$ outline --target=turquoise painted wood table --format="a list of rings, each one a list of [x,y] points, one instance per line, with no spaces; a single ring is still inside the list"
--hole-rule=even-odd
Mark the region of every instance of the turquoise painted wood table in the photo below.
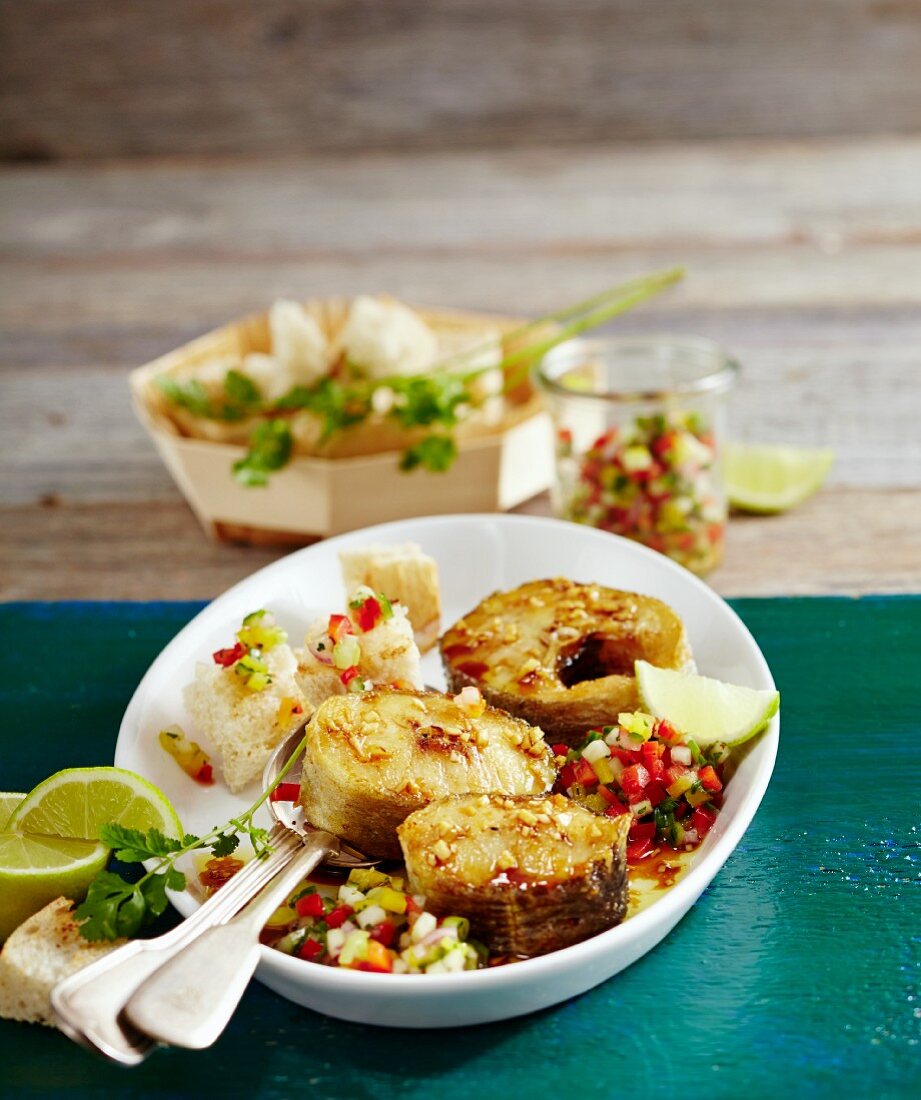
[[[905,1097],[921,1095],[921,996],[919,992],[919,790],[921,786],[921,597],[741,600],[734,603],[765,652],[782,693],[782,736],[777,768],[763,805],[738,849],[692,911],[660,946],[618,977],[562,1006],[507,1023],[447,1032],[390,1031],[342,1023],[291,1005],[254,984],[226,1035],[207,1053],[161,1051],[136,1070],[125,1070],[100,1062],[49,1029],[0,1021],[0,1096],[12,1098],[51,1094],[80,1096],[370,1098],[614,1097],[647,1098]],[[157,604],[11,604],[0,607],[0,632],[7,648],[0,688],[3,721],[0,789],[25,789],[61,766],[110,762],[121,713],[149,662],[199,605]]]

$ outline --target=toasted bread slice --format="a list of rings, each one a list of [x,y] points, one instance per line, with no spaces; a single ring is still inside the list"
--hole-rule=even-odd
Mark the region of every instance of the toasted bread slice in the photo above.
[[[196,668],[195,679],[185,690],[185,703],[197,731],[206,737],[221,754],[224,779],[231,791],[236,792],[260,776],[272,751],[282,739],[311,713],[313,709],[303,696],[296,679],[297,661],[289,645],[280,644],[263,653],[272,678],[269,686],[257,693],[247,690],[229,667],[200,663]],[[295,706],[283,705],[286,699],[294,701]]]
[[[358,678],[362,683],[380,686],[394,685],[415,688],[423,686],[419,651],[405,607],[394,603],[392,616],[363,631],[358,624],[356,610],[352,605],[353,598],[362,594],[360,590],[351,590],[347,608],[353,631],[361,649],[357,664]],[[311,711],[331,696],[346,693],[349,689],[341,678],[342,671],[329,662],[334,644],[328,633],[330,616],[321,616],[309,628],[305,637],[305,645],[294,652],[298,662],[296,677],[301,691]]]
[[[55,1026],[50,1000],[51,991],[58,982],[121,945],[124,940],[101,943],[91,943],[82,938],[72,912],[72,901],[63,897],[51,902],[24,922],[9,936],[0,955],[0,1017]]]
[[[397,600],[406,607],[420,652],[425,652],[435,644],[440,630],[441,607],[437,564],[434,559],[424,554],[417,544],[409,543],[400,545],[372,545],[357,549],[339,551],[339,556],[346,588],[350,592],[360,586],[365,585],[393,600]]]

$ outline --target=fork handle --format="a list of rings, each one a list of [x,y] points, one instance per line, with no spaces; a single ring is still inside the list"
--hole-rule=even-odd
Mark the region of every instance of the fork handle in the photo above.
[[[262,860],[252,860],[187,919],[163,935],[147,940],[132,940],[60,982],[52,989],[51,1004],[58,1026],[69,1038],[115,1062],[134,1066],[145,1060],[155,1046],[155,1041],[138,1031],[123,1018],[122,1011],[131,994],[160,966],[184,948],[193,937],[206,929],[229,919],[297,853],[302,846],[298,837],[282,826],[276,825],[269,838],[272,851]]]
[[[228,922],[204,931],[146,979],[127,1001],[125,1015],[130,1024],[158,1041],[190,1049],[203,1049],[212,1045],[225,1029],[249,983],[260,957],[259,933],[266,921],[296,885],[322,861],[338,850],[338,841],[328,833],[316,831],[304,843],[303,848],[247,906]]]

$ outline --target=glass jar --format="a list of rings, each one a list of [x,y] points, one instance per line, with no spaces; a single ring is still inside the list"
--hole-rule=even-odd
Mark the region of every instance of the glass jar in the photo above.
[[[727,397],[740,368],[718,345],[703,339],[663,336],[572,340],[550,351],[536,371],[536,378],[554,422],[556,437],[556,475],[552,499],[557,516],[625,536],[666,554],[699,575],[711,571],[722,558],[727,507],[723,482],[721,449],[725,438]]]

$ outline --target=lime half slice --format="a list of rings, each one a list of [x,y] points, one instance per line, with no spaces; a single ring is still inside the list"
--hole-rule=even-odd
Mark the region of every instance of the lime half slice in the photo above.
[[[171,803],[163,792],[134,772],[112,767],[70,768],[56,773],[35,787],[17,807],[6,825],[7,829],[61,837],[98,840],[101,825],[111,822],[144,831],[154,826],[169,837],[183,836],[181,823]]]
[[[724,456],[724,470],[727,493],[730,503],[739,509],[762,514],[783,512],[802,502],[820,488],[833,464],[835,456],[833,451],[825,449],[806,449],[761,445],[728,444]]]
[[[0,942],[6,939],[17,926],[52,900],[64,896],[79,900],[83,898],[90,883],[107,863],[109,849],[99,842],[50,836],[36,836],[15,832],[0,832]]]
[[[25,794],[9,792],[0,792],[0,830],[5,829],[7,822],[14,811],[25,797]]]
[[[762,730],[777,711],[780,697],[778,691],[760,690],[729,684],[709,678],[656,667],[640,659],[634,664],[640,698],[646,711],[673,724],[679,731],[693,738],[701,749],[720,741],[731,746],[741,744]]]

